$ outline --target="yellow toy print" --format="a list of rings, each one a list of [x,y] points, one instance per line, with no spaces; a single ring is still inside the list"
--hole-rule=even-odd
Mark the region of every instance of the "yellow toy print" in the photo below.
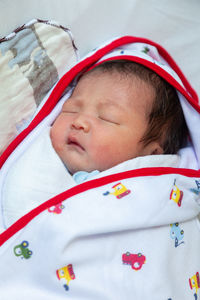
[[[195,291],[194,295],[194,299],[196,300],[198,299],[197,296],[198,289],[200,288],[200,283],[199,274],[198,272],[190,278],[189,279],[189,284],[191,289]]]
[[[66,289],[64,290],[69,290],[69,283],[70,281],[75,279],[75,275],[73,269],[72,264],[70,264],[61,268],[56,271],[57,277],[60,280],[64,282],[63,287]]]
[[[176,180],[174,180],[174,185],[171,191],[170,198],[170,200],[172,200],[180,207],[182,202],[183,194],[183,193],[178,187],[176,184]]]
[[[103,194],[103,195],[107,196],[105,195],[109,195],[111,194],[115,196],[119,199],[129,194],[130,193],[132,192],[128,189],[120,182],[120,183],[115,184],[112,188],[114,189],[114,192],[111,192],[107,191],[104,193]]]

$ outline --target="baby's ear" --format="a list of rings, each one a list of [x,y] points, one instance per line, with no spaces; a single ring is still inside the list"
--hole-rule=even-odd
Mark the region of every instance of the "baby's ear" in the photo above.
[[[161,147],[159,142],[154,141],[154,142],[149,143],[143,150],[143,155],[159,155],[164,153],[163,148]]]
[[[159,155],[164,153],[163,148],[159,145],[152,151],[151,155]]]

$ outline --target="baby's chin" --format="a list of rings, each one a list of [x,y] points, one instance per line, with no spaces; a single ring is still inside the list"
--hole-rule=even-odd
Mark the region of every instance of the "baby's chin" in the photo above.
[[[87,172],[89,173],[97,170],[97,171],[101,172],[109,169],[122,162],[122,161],[116,163],[109,161],[103,163],[97,162],[95,162],[90,159],[84,160],[80,160],[76,158],[68,157],[68,159],[65,159],[65,161],[62,160],[68,171],[71,175],[73,175],[78,172],[83,171]]]
[[[95,170],[99,170],[96,168],[86,167],[79,165],[73,165],[64,163],[68,171],[71,175],[73,175],[78,172],[80,171],[84,171],[89,173]]]

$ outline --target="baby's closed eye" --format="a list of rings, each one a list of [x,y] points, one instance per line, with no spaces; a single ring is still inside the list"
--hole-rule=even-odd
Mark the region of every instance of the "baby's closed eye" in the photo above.
[[[63,113],[74,114],[79,112],[76,110],[74,110],[70,109],[72,110],[67,109],[69,110],[66,109],[62,111]]]
[[[120,124],[117,118],[116,117],[108,116],[101,115],[100,114],[99,119],[106,122],[111,123],[118,125],[120,125]]]

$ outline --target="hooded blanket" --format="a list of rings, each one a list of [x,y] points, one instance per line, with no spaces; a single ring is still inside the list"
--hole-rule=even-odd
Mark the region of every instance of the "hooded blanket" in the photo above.
[[[179,300],[200,299],[200,281],[199,277],[200,267],[200,226],[198,216],[200,212],[200,109],[197,95],[171,56],[160,45],[143,38],[127,36],[113,40],[94,50],[77,64],[60,79],[47,100],[41,104],[37,112],[26,129],[21,132],[0,157],[1,176],[0,181],[1,199],[0,224],[2,231],[0,238],[0,300],[16,299],[45,300],[57,299],[126,300],[132,299]],[[81,184],[69,184],[62,192],[58,192],[41,204],[37,204],[33,209],[8,226],[5,222],[3,197],[8,178],[20,159],[28,153],[34,153],[33,148],[38,139],[42,141],[44,133],[53,122],[61,110],[63,102],[70,96],[79,74],[105,61],[123,59],[133,61],[150,68],[172,85],[177,91],[189,131],[188,145],[179,151],[177,156],[165,155],[135,158],[95,175]],[[56,174],[47,178],[52,180],[56,179]],[[10,179],[10,187],[16,183]]]

